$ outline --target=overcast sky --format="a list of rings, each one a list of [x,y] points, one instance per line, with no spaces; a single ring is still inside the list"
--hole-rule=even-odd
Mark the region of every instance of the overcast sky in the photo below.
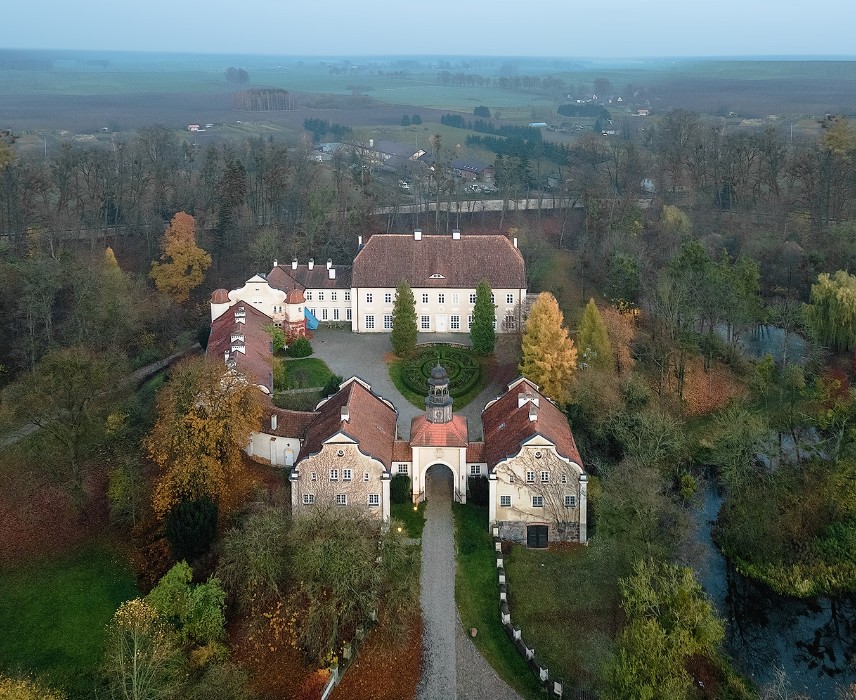
[[[818,4],[797,0],[559,0],[422,0],[194,0],[32,0],[9,7],[0,26],[0,48],[58,48],[337,56],[396,54],[587,57],[802,55],[855,55],[856,0],[830,0]]]

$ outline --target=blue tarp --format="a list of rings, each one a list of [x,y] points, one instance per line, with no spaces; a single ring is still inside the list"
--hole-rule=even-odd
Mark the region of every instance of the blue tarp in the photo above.
[[[308,329],[313,331],[317,329],[319,325],[319,321],[311,312],[307,307],[304,307],[304,316],[306,320],[306,325]]]

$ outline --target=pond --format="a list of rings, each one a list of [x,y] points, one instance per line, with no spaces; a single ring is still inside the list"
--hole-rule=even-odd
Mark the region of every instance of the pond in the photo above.
[[[856,595],[833,598],[794,599],[781,596],[737,573],[714,545],[711,535],[712,526],[723,500],[711,485],[704,491],[702,508],[697,512],[697,536],[701,551],[701,559],[697,569],[700,580],[726,622],[725,649],[733,658],[738,669],[760,685],[773,681],[779,668],[787,675],[793,690],[801,692],[816,700],[835,700],[837,691],[856,682]]]
[[[787,336],[787,343],[785,343],[785,333],[782,328],[769,325],[762,325],[757,327],[750,332],[741,334],[738,339],[737,343],[746,355],[753,359],[761,359],[768,354],[772,356],[775,362],[781,366],[786,356],[789,363],[804,364],[807,358],[807,344],[805,339],[792,331]],[[727,327],[723,324],[719,324],[714,328],[723,340],[727,340]]]

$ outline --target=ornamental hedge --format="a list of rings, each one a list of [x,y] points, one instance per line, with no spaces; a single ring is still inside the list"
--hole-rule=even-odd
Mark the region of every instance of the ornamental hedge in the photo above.
[[[449,393],[454,398],[466,394],[479,382],[481,370],[479,363],[469,348],[442,345],[418,348],[413,356],[404,362],[401,374],[402,381],[409,390],[420,396],[427,396],[429,389],[428,379],[430,378],[432,369],[439,363],[443,366],[449,377]]]

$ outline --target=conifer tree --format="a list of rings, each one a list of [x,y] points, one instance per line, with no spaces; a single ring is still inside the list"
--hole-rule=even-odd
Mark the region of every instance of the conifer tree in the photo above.
[[[576,368],[577,350],[563,325],[563,315],[555,298],[548,292],[542,292],[533,304],[526,322],[522,343],[522,360],[519,368],[522,374],[538,385],[544,394],[562,405],[570,400],[570,381]]]
[[[613,356],[607,329],[594,300],[590,299],[584,310],[580,325],[576,343],[580,357],[580,367],[608,371],[614,367]]]
[[[495,313],[494,304],[491,298],[491,289],[487,280],[482,280],[477,287],[475,304],[473,310],[473,320],[470,332],[473,350],[476,354],[484,356],[489,355],[494,351],[496,336],[494,327]]]
[[[393,311],[393,323],[391,335],[391,341],[395,354],[402,357],[412,352],[415,347],[417,338],[417,325],[414,295],[411,288],[403,279],[397,288]]]

